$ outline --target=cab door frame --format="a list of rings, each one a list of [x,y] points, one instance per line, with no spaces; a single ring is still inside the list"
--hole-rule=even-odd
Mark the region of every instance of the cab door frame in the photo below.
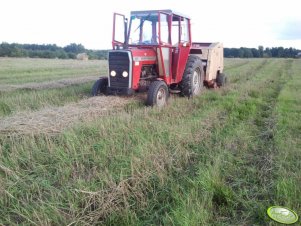
[[[157,49],[157,54],[158,66],[159,76],[163,79],[164,79],[167,84],[171,83],[172,74],[172,70],[171,66],[172,62],[171,49],[171,38],[170,34],[171,28],[171,15],[167,13],[159,11],[158,14],[158,25],[159,45]],[[166,25],[168,26],[167,29],[163,30]],[[163,21],[164,17],[166,17],[167,18]],[[168,32],[165,35],[164,32]]]
[[[113,49],[125,49],[127,42],[127,31],[128,21],[125,15],[118,13],[114,13],[113,16],[113,24],[112,39],[112,43]],[[122,40],[118,39],[121,38],[119,33],[118,33],[120,29],[124,30],[123,31],[123,38]],[[116,37],[117,35],[118,34],[118,37]]]
[[[178,36],[178,41],[176,45],[172,47],[172,82],[175,83],[179,83],[182,79],[186,66],[190,52],[192,42],[191,39],[191,30],[190,19],[183,17],[179,15],[173,14],[173,17],[177,17],[179,21],[178,22],[178,31],[177,38]],[[184,31],[188,39],[186,40],[183,39]],[[186,31],[182,30],[186,28]]]

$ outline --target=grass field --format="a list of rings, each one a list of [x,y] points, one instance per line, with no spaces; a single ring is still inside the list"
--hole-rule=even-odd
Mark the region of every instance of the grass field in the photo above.
[[[101,73],[105,73],[107,70],[107,65],[105,61],[98,61],[94,60],[88,61],[64,60],[57,60],[59,59],[51,60],[38,59],[24,58],[0,58],[0,78],[1,84],[21,84],[31,82],[41,82],[54,80],[64,78],[72,78],[82,76],[97,75]]]
[[[6,59],[0,60],[0,225],[188,225],[279,225],[267,217],[266,210],[271,205],[285,205],[301,215],[301,64],[299,59],[226,59],[225,70],[231,83],[222,89],[205,91],[197,98],[189,99],[173,96],[167,106],[161,110],[144,107],[142,99],[138,96],[132,98],[108,97],[89,97],[93,77],[106,73],[106,63],[102,61],[82,62],[67,60]],[[86,76],[90,76],[91,80],[75,80]]]

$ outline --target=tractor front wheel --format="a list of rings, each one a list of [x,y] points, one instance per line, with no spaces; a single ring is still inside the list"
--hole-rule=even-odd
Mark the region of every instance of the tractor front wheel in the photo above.
[[[153,82],[152,82],[149,88],[147,95],[147,99],[146,104],[149,106],[156,106],[161,108],[162,107],[165,105],[166,105],[169,95],[168,87],[164,81],[155,81]]]
[[[181,90],[182,95],[189,97],[191,97],[195,96],[199,94],[203,88],[204,74],[203,67],[201,59],[197,56],[193,55],[190,55],[188,59],[184,73],[182,80],[180,84]]]
[[[95,82],[92,88],[92,93],[91,91],[92,96],[96,96],[102,94],[106,94],[106,90],[108,85],[108,78],[104,77],[105,78],[101,78]]]

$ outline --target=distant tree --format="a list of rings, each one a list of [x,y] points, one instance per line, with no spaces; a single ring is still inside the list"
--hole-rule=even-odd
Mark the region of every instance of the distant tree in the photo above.
[[[43,58],[47,58],[52,59],[57,57],[55,51],[47,50],[43,51],[42,52],[41,58],[42,57]]]
[[[244,53],[243,56],[245,58],[253,58],[253,56],[252,52],[250,48],[243,48]]]
[[[224,55],[225,57],[229,57],[234,58],[232,57],[236,58],[239,57],[239,49],[235,48],[224,48]]]
[[[60,50],[56,51],[56,54],[57,58],[62,59],[68,59],[68,54],[63,50]]]
[[[243,58],[244,56],[244,48],[242,47],[240,47],[238,51],[238,56],[239,58]]]
[[[64,47],[64,50],[68,53],[72,53],[76,54],[85,52],[85,48],[82,44],[78,44],[72,43]]]
[[[68,53],[67,54],[68,58],[71,59],[76,59],[76,56],[77,54],[70,52]]]
[[[231,49],[229,48],[224,48],[224,57],[234,57],[231,53]]]
[[[288,58],[292,58],[296,56],[297,51],[291,47],[289,48],[285,48],[284,51],[284,56]]]
[[[256,58],[260,57],[259,49],[258,51],[256,48],[252,48],[251,51],[254,58]],[[261,57],[262,57],[262,56],[261,55]]]
[[[270,49],[271,57],[277,57],[278,53],[278,49],[274,47],[273,47],[271,48]]]
[[[0,49],[0,56],[2,57],[6,57],[10,56],[11,50],[10,44],[3,42],[2,44],[1,42]]]
[[[19,57],[42,58],[50,58],[71,59],[75,59],[78,53],[87,53],[90,59],[101,59],[106,60],[108,55],[108,50],[89,50],[85,49],[83,45],[79,44],[72,43],[68,45],[63,48],[58,46],[55,44],[45,44],[41,45],[35,44],[21,44],[13,43],[11,44],[4,42],[0,44],[0,57]],[[263,46],[259,46],[258,49],[254,48],[248,48],[244,47],[238,48],[224,48],[224,57],[244,58],[261,57],[289,57],[291,58],[296,57],[300,50],[292,48],[275,47],[263,49]]]
[[[264,51],[264,47],[260,45],[259,47],[258,45],[258,49],[259,57],[263,57]]]
[[[277,57],[285,57],[284,50],[284,48],[282,47],[278,47],[278,53]]]
[[[23,50],[21,46],[15,43],[13,43],[10,48],[10,55],[8,56],[13,57],[22,57],[26,56],[26,54],[24,50]]]
[[[264,52],[263,57],[272,57],[272,53],[270,48],[267,47]]]
[[[231,51],[234,57],[236,58],[240,57],[240,53],[239,49],[235,48],[232,48]]]

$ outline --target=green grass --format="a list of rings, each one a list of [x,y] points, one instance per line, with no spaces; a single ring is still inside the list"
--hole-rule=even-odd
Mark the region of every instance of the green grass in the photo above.
[[[236,59],[232,58],[225,58],[224,61],[224,66],[225,70],[232,68],[238,67],[253,61],[255,61],[258,59],[252,59],[234,58]]]
[[[276,126],[277,131],[275,134],[275,143],[278,149],[279,154],[276,160],[279,163],[277,172],[279,176],[275,182],[275,203],[292,207],[296,209],[300,218],[301,210],[301,191],[300,193],[301,182],[300,178],[301,172],[301,141],[300,137],[301,131],[301,124],[300,120],[301,106],[300,90],[301,82],[301,66],[300,61],[293,61],[291,68],[287,68],[287,74],[284,75],[287,82],[281,91],[277,100],[276,107],[276,115],[278,119],[278,122]]]
[[[300,138],[301,130],[300,109],[301,60],[274,59],[258,59],[225,67],[232,83],[220,90],[209,90],[194,99],[174,98],[168,106],[161,110],[132,105],[117,114],[97,119],[92,122],[79,124],[57,135],[0,135],[0,223],[11,225],[23,224],[32,225],[89,225],[93,224],[104,225],[278,225],[267,217],[266,210],[270,205],[285,205],[301,214],[301,169]]]

